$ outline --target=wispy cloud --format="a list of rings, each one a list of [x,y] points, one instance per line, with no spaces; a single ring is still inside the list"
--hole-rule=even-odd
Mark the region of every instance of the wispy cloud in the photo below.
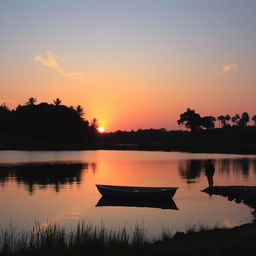
[[[225,73],[229,72],[233,70],[236,70],[238,67],[239,66],[235,63],[230,63],[232,64],[227,64],[223,66],[222,71]]]
[[[78,78],[85,80],[84,74],[80,72],[66,72],[64,68],[60,66],[58,59],[59,58],[50,51],[47,51],[46,53],[46,57],[41,56],[43,55],[38,55],[34,57],[34,60],[42,63],[43,65],[55,70],[57,72],[62,75],[67,77]]]

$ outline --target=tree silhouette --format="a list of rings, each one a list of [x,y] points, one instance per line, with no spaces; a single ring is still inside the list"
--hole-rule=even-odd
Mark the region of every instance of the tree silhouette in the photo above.
[[[196,113],[195,110],[190,110],[192,109],[188,108],[187,111],[181,114],[180,115],[180,119],[176,122],[180,125],[185,125],[185,127],[189,129],[193,132],[201,130],[202,128],[209,129],[213,129],[215,125],[216,118],[212,116],[209,116],[201,117],[200,114]]]
[[[235,114],[231,119],[231,120],[237,127],[239,125],[240,115],[239,114]]]
[[[225,117],[226,122],[226,126],[230,126],[229,123],[229,122],[231,118],[229,114],[228,113]]]
[[[32,97],[30,97],[26,103],[25,105],[29,106],[34,105],[35,105],[35,104],[37,100],[36,98]]]
[[[3,113],[9,113],[10,111],[8,107],[3,103],[4,104],[0,105],[0,111],[1,115]]]
[[[91,125],[95,127],[97,129],[99,127],[99,123],[97,119],[95,118],[93,118],[92,122],[91,120]]]
[[[60,98],[56,98],[51,105],[46,102],[42,102],[36,105],[36,98],[30,97],[24,105],[18,105],[15,110],[11,110],[4,104],[0,105],[0,134],[13,134],[19,138],[44,140],[48,143],[50,140],[67,141],[79,141],[91,140],[97,137],[99,124],[97,119],[94,119],[90,122],[84,118],[85,112],[81,105],[77,105],[76,107],[63,105]],[[118,143],[124,138],[135,143],[144,143],[149,141],[160,143],[168,143],[176,136],[170,137],[169,132],[164,129],[140,129],[136,132],[117,131],[114,137],[109,137],[116,139]],[[206,116],[202,117],[193,109],[188,108],[185,112],[180,115],[180,119],[176,121],[180,125],[184,125],[193,132],[199,131],[205,129],[214,129],[216,118],[212,116]],[[243,132],[242,128],[247,126],[250,119],[248,112],[243,112],[241,117],[236,113],[231,119],[235,126],[239,126],[241,129],[228,130],[227,133],[223,131],[223,135],[233,132],[231,134],[241,133],[241,139],[243,136]],[[229,126],[230,115],[219,115],[217,120],[221,122],[222,127]],[[255,127],[251,127],[245,131],[255,134]],[[187,136],[187,132],[181,131],[177,131],[178,135]],[[256,114],[251,119],[256,127]],[[106,136],[105,133],[101,138]]]
[[[207,129],[213,129],[215,125],[214,123],[216,120],[216,118],[212,116],[206,116],[202,118],[201,119],[201,126]]]
[[[222,128],[225,127],[230,126],[229,123],[229,121],[231,118],[229,114],[225,115],[226,116],[222,115],[221,115],[217,117],[217,119],[220,123],[220,125]]]
[[[91,129],[93,133],[97,133],[98,132],[99,124],[98,120],[95,118],[94,117],[90,124]]]
[[[84,109],[79,105],[75,108],[77,109],[75,109],[79,116],[83,116],[84,114]]]
[[[91,126],[87,120],[83,118],[84,110],[80,105],[75,108],[73,107],[68,107],[64,105],[60,105],[61,101],[58,97],[55,101],[55,105],[44,102],[36,105],[34,100],[30,100],[31,103],[23,105],[24,106],[19,105],[15,111],[15,119],[17,132],[22,136],[25,136],[31,138],[45,139],[58,140],[77,140],[94,139],[96,131],[93,126]]]
[[[181,114],[180,115],[180,119],[177,121],[178,125],[185,125],[185,127],[189,129],[193,132],[197,131],[201,129],[200,124],[201,126],[201,117],[197,112],[196,114],[195,110],[191,110],[190,108],[187,108],[187,111]]]
[[[3,105],[0,105],[0,133],[10,133],[13,128],[12,119],[12,113],[9,109],[5,104],[1,104]]]
[[[217,120],[220,121],[221,127],[227,126],[226,125],[226,119],[224,115],[221,115],[217,117]]]
[[[246,127],[248,122],[249,122],[250,118],[249,119],[249,114],[247,112],[243,112],[240,119],[238,123],[240,125],[238,126],[245,127]]]
[[[53,101],[56,106],[59,106],[61,103],[62,102],[61,99],[57,98]]]

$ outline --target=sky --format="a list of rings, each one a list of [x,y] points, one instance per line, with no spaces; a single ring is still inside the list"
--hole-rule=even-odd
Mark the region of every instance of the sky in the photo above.
[[[86,114],[85,119],[92,120],[95,116],[106,131],[125,130],[144,128],[154,128],[179,129],[177,122],[179,115],[188,108],[192,108],[202,115],[240,114],[246,111],[251,115],[256,115],[255,101],[256,87],[256,0],[102,0],[0,0],[0,104],[4,103],[12,109],[26,102],[29,97],[36,97],[38,102],[50,102],[59,97],[64,105],[83,105]]]

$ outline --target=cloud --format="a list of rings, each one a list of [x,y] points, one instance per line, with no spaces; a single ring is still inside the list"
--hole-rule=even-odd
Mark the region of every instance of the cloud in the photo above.
[[[41,56],[43,55],[38,55],[34,57],[34,60],[42,63],[43,65],[55,70],[57,72],[62,75],[66,77],[79,78],[83,80],[84,80],[84,74],[80,72],[66,72],[64,68],[60,66],[57,56],[54,55],[51,51],[47,51],[46,53],[46,57]]]
[[[235,63],[230,63],[232,64],[227,64],[223,66],[222,71],[225,73],[229,72],[233,70],[236,70],[238,67],[239,66]]]

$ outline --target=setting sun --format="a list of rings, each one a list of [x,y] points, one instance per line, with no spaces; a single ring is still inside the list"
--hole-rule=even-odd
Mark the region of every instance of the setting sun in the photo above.
[[[102,133],[106,130],[102,127],[98,127],[97,131],[98,129],[98,132]]]

